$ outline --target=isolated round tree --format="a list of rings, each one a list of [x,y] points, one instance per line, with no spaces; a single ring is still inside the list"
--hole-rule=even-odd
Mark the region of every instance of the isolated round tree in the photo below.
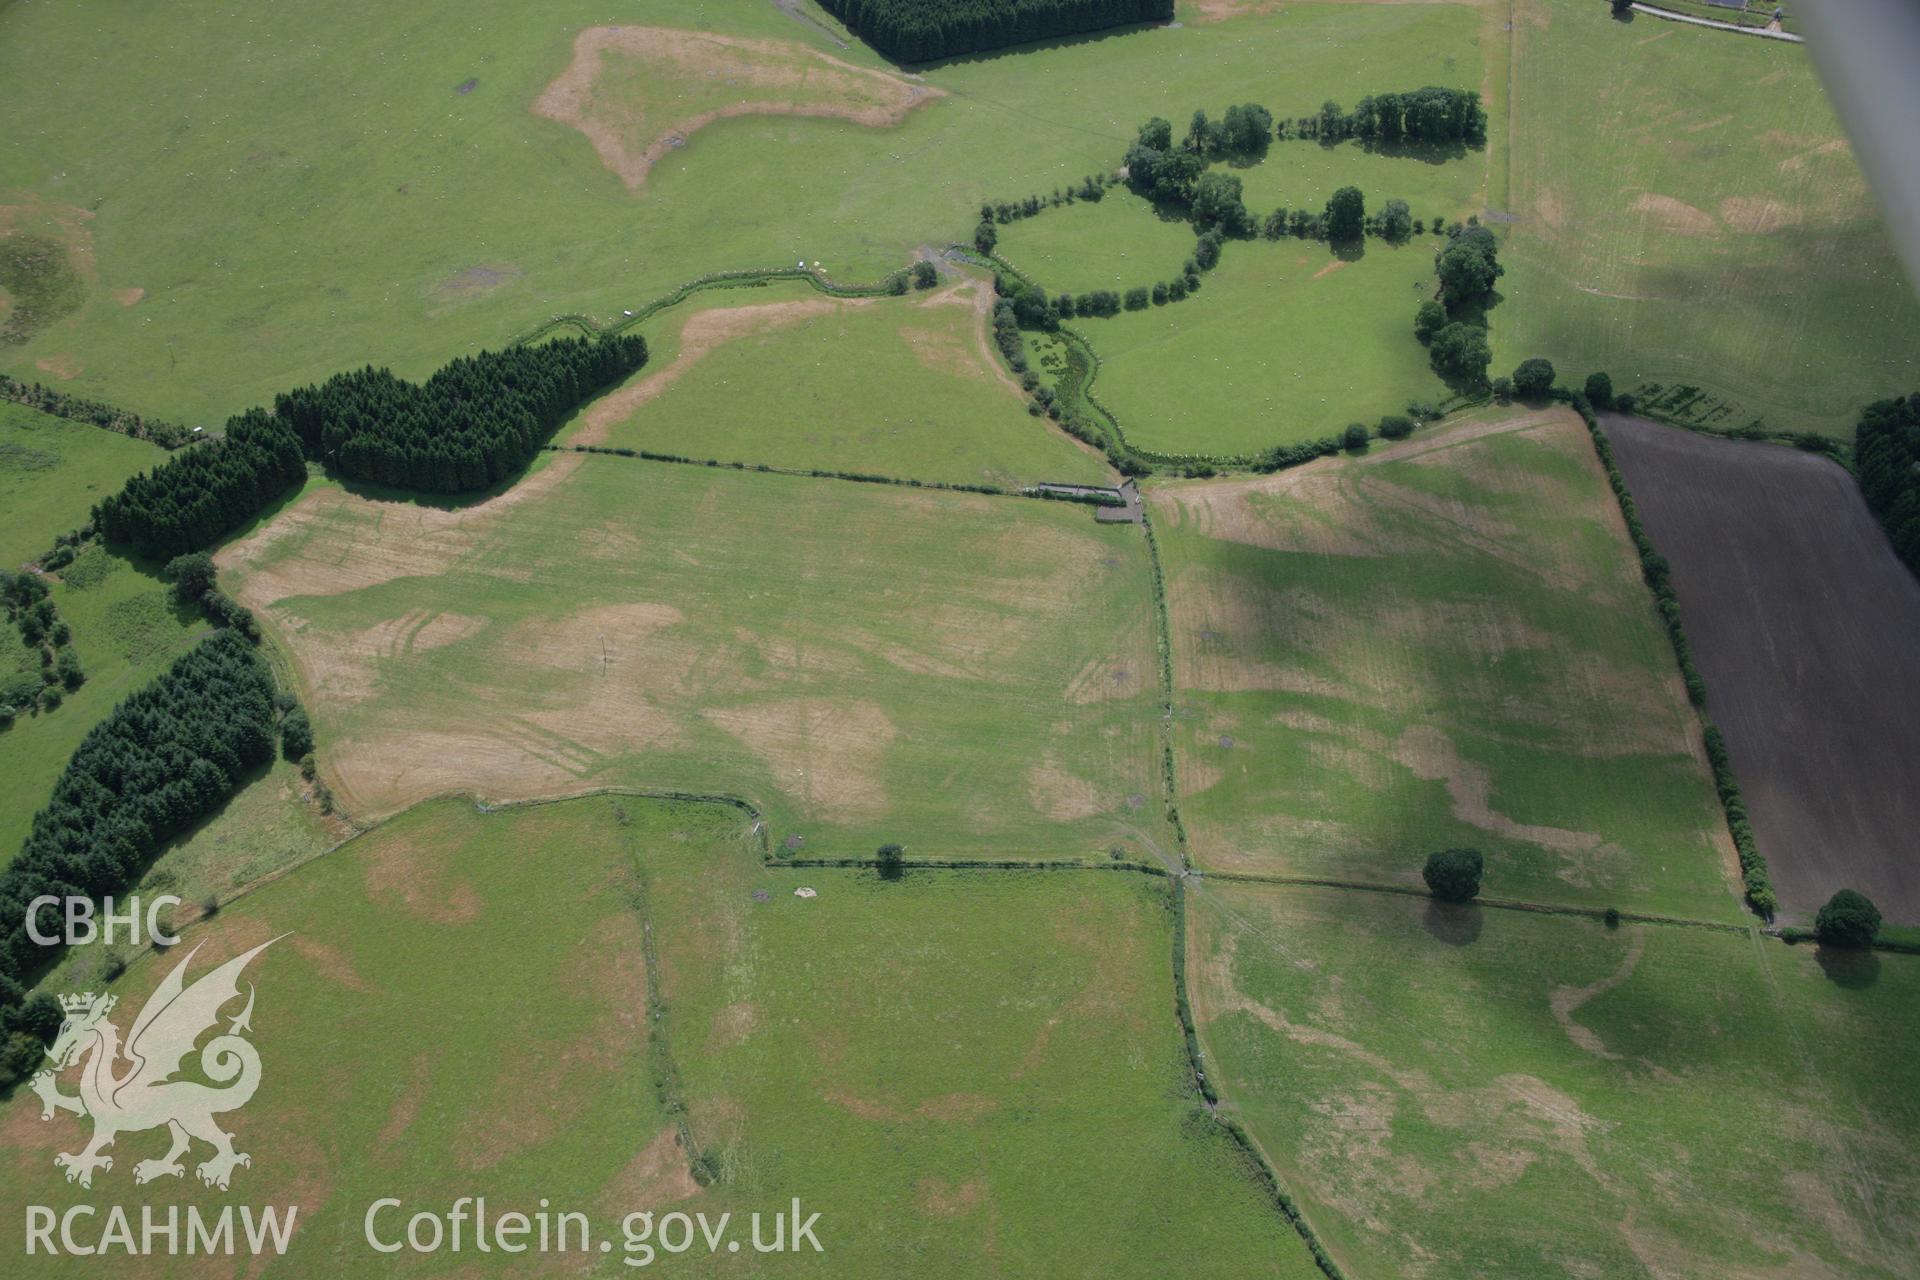
[[[216,569],[211,556],[203,551],[176,556],[168,562],[163,572],[164,576],[174,584],[176,598],[185,603],[196,603],[215,585]]]
[[[1359,238],[1363,232],[1365,219],[1364,196],[1357,187],[1347,186],[1336,191],[1328,201],[1325,210],[1327,240],[1334,243],[1344,243]]]
[[[1434,898],[1450,902],[1467,902],[1476,897],[1480,889],[1484,860],[1479,850],[1471,848],[1451,848],[1429,854],[1422,874]]]
[[[1513,384],[1515,393],[1524,398],[1537,398],[1545,396],[1551,389],[1555,378],[1555,370],[1549,361],[1538,357],[1525,360],[1513,372]]]
[[[1881,913],[1866,896],[1852,889],[1842,889],[1834,894],[1817,914],[1815,925],[1816,936],[1823,944],[1844,947],[1868,947],[1878,934],[1882,921]]]
[[[1610,376],[1604,372],[1596,372],[1589,375],[1585,382],[1585,395],[1591,406],[1596,409],[1606,409],[1612,407],[1614,396]]]

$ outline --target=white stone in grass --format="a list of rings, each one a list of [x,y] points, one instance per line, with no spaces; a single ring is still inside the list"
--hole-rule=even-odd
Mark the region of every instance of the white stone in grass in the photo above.
[[[794,896],[805,899],[810,899],[817,896],[816,890],[810,887],[799,887],[794,892]]]

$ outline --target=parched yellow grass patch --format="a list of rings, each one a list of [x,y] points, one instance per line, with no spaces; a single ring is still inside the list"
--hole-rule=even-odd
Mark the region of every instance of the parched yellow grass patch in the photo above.
[[[873,302],[870,298],[816,298],[703,310],[687,316],[680,329],[678,349],[671,361],[591,405],[582,416],[582,427],[569,438],[572,444],[597,444],[603,442],[610,427],[628,418],[679,380],[698,360],[720,346],[749,336],[769,334],[816,317]]]
[[[1653,193],[1647,193],[1640,196],[1632,206],[1635,210],[1648,215],[1661,230],[1684,235],[1712,235],[1718,233],[1719,225],[1711,214],[1669,196]]]
[[[982,846],[1087,855],[1136,839],[1151,847],[1164,834],[1137,801],[1156,787],[1153,661],[1145,551],[1136,529],[1096,525],[1086,510],[1019,500],[564,453],[506,494],[457,511],[315,489],[221,556],[232,591],[256,610],[293,667],[317,728],[319,770],[347,813],[370,819],[431,796],[463,791],[494,800],[552,797],[610,785],[745,795],[811,850],[864,852],[889,839],[920,849]]]
[[[1718,895],[1719,826],[1699,752],[1699,732],[1639,576],[1619,513],[1584,427],[1569,411],[1514,409],[1434,428],[1362,457],[1330,459],[1271,477],[1154,485],[1147,496],[1162,531],[1174,671],[1176,768],[1194,857],[1201,865],[1399,880],[1418,873],[1418,859],[1403,851],[1458,842],[1484,845],[1514,896],[1630,894],[1664,872],[1698,892]],[[1623,780],[1583,792],[1568,780],[1588,776]],[[1664,827],[1642,816],[1657,803]]]
[[[573,60],[532,105],[538,115],[579,130],[591,142],[603,163],[631,189],[639,189],[652,166],[673,149],[685,146],[693,133],[717,120],[748,115],[783,115],[836,118],[874,127],[897,126],[911,109],[943,93],[878,70],[861,68],[791,41],[758,40],[665,27],[623,26],[588,27],[575,39]]]

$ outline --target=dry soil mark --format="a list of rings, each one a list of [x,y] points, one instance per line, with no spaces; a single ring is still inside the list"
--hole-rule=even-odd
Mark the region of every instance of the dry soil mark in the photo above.
[[[1393,746],[1393,758],[1423,780],[1444,782],[1454,817],[1475,827],[1509,839],[1531,844],[1565,855],[1567,862],[1558,875],[1576,886],[1591,883],[1583,874],[1585,862],[1614,851],[1595,834],[1536,824],[1524,824],[1494,810],[1491,803],[1492,779],[1487,768],[1461,757],[1445,734],[1430,725],[1414,725],[1405,730]]]
[[[1660,230],[1674,234],[1697,236],[1710,236],[1718,234],[1719,224],[1711,214],[1669,196],[1645,192],[1633,204],[1634,210],[1650,215]]]
[[[639,189],[653,165],[703,127],[720,119],[749,115],[781,115],[838,118],[873,127],[897,126],[914,107],[944,93],[877,70],[858,67],[792,41],[748,39],[665,27],[603,26],[587,28],[575,39],[572,63],[541,94],[531,109],[541,117],[575,128],[588,138],[604,164],[631,189]],[[617,57],[639,64],[644,76],[610,85],[609,64]],[[712,106],[717,97],[733,98]]]
[[[223,548],[215,557],[220,567],[238,574],[234,595],[251,608],[261,609],[292,596],[341,594],[405,577],[438,575],[478,544],[500,515],[526,501],[537,500],[561,485],[581,463],[581,456],[564,454],[496,496],[454,509],[362,498],[341,489],[315,488],[251,536]]]
[[[1584,1051],[1609,1060],[1619,1060],[1621,1055],[1608,1050],[1598,1034],[1575,1021],[1573,1015],[1586,1003],[1618,987],[1630,978],[1641,958],[1646,941],[1644,928],[1635,928],[1630,948],[1620,967],[1612,974],[1585,987],[1559,986],[1551,994],[1550,1005],[1553,1016],[1571,1040]]]
[[[705,310],[690,315],[682,325],[678,350],[666,366],[594,402],[583,414],[581,428],[571,438],[569,443],[596,444],[604,440],[610,427],[628,418],[642,405],[654,399],[682,377],[693,364],[718,347],[747,336],[768,333],[832,312],[871,304],[871,298],[818,298]]]

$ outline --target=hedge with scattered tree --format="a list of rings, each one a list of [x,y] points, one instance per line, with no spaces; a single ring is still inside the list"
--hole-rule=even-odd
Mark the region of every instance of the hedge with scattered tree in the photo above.
[[[1671,584],[1668,563],[1655,548],[1640,519],[1634,502],[1607,438],[1585,396],[1577,394],[1570,399],[1588,429],[1642,566],[1643,579],[1651,590],[1668,635],[1691,704],[1704,711],[1708,700],[1704,680],[1692,659],[1690,646],[1681,622],[1678,597]],[[1740,865],[1747,902],[1763,917],[1771,919],[1779,904],[1767,864],[1759,850],[1722,732],[1709,721],[1704,727],[1703,744]]]
[[[181,424],[149,418],[113,405],[70,395],[37,383],[25,383],[0,373],[0,398],[28,406],[53,416],[96,426],[173,450],[192,438],[191,429]]]

